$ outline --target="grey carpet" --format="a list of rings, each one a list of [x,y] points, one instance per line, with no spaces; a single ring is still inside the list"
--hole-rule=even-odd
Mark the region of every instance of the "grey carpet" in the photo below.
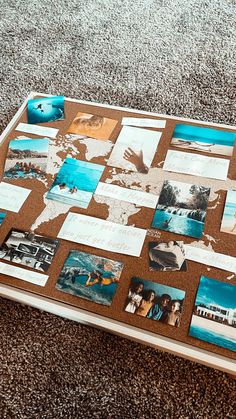
[[[30,90],[35,90],[101,102],[220,122],[235,123],[235,36],[235,9],[233,0],[137,0],[133,2],[126,0],[48,0],[0,0],[0,37],[1,45],[0,68],[0,124],[3,129]],[[235,418],[235,399],[236,381],[231,380],[224,374],[89,328],[1,299],[0,304],[0,342],[0,418],[86,418],[113,418],[117,419],[142,418]]]

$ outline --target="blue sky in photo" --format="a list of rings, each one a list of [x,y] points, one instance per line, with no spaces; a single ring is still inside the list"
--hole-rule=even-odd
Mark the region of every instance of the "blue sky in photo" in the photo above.
[[[160,297],[162,294],[166,294],[170,295],[171,299],[176,300],[174,299],[180,300],[184,299],[185,295],[185,291],[183,291],[179,289],[160,284],[140,278],[136,277],[133,277],[131,281],[131,283],[132,287],[135,283],[140,282],[140,281],[144,283],[144,290],[146,291],[151,289],[151,290],[155,291],[156,296]]]
[[[47,138],[37,139],[30,139],[30,138],[25,140],[21,139],[17,140],[11,140],[9,144],[9,148],[13,150],[29,150],[43,153],[47,153],[48,151],[49,141]]]
[[[227,309],[236,309],[236,286],[232,284],[223,282],[203,276],[201,276],[196,298],[196,304],[204,304],[208,306],[211,305],[218,305]]]
[[[173,135],[174,138],[180,138],[187,141],[196,141],[206,143],[211,143],[228,146],[233,146],[236,138],[236,133],[213,129],[183,124],[176,124],[176,126]]]
[[[31,99],[29,100],[27,105],[28,115],[28,123],[36,124],[42,122],[42,123],[51,122],[59,120],[64,119],[65,115],[64,114],[64,96],[54,96],[54,97]]]

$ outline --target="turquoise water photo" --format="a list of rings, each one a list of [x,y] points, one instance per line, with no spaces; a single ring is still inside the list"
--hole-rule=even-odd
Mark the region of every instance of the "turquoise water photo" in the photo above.
[[[171,213],[170,212],[157,209],[155,212],[152,224],[152,227],[171,232],[196,238],[202,237],[204,226],[204,222],[199,221],[189,218],[185,215],[179,215]]]
[[[228,338],[224,336],[208,330],[195,326],[191,326],[189,331],[189,335],[191,336],[199,339],[213,344],[233,351],[236,351],[236,339]],[[235,330],[235,335],[236,333],[236,328]]]
[[[230,189],[227,193],[227,196],[225,204],[224,210],[221,227],[221,231],[226,232],[232,234],[236,234],[236,191],[230,191]]]
[[[111,304],[116,291],[124,264],[120,262],[79,251],[71,251],[65,262],[57,282],[56,287],[59,290],[100,304],[107,305]]]
[[[197,150],[203,152],[218,154],[229,156],[231,156],[233,152],[233,149],[236,137],[236,134],[233,132],[224,131],[215,129],[183,124],[177,124],[174,131],[172,140],[171,144],[177,147]]]
[[[199,284],[189,331],[189,335],[196,338],[233,351],[236,351],[236,286],[228,282],[224,282],[201,275]]]
[[[0,212],[0,227],[3,222],[6,216],[6,213],[2,212]]]
[[[47,195],[47,199],[51,199],[57,201],[82,208],[87,208],[103,172],[104,166],[92,163],[82,161],[70,158],[66,158]]]
[[[65,116],[64,111],[64,96],[52,96],[54,97],[32,99],[28,101],[27,107],[28,113],[28,123],[31,124],[43,123],[47,122],[51,122],[59,120],[64,119]]]
[[[202,237],[210,192],[210,188],[199,185],[184,183],[177,181],[173,181],[165,180],[158,200],[158,204],[155,211],[153,220],[152,227],[171,232],[196,238],[200,238]]]

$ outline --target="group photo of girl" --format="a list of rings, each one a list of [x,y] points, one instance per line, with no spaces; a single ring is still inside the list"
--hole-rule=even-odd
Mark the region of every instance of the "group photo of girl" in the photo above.
[[[134,277],[132,278],[125,304],[125,311],[129,313],[134,314],[164,323],[175,327],[179,327],[181,318],[183,304],[185,296],[185,292],[175,288]]]

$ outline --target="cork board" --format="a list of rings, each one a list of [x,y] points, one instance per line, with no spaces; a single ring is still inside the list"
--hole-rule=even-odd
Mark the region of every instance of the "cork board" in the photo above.
[[[194,239],[186,236],[178,235],[168,232],[151,229],[154,210],[142,207],[139,211],[128,216],[128,225],[134,225],[148,230],[140,258],[132,257],[97,249],[63,240],[47,273],[49,277],[46,286],[42,287],[1,274],[0,279],[2,283],[78,307],[97,314],[149,331],[234,359],[236,354],[231,351],[188,336],[188,332],[195,300],[200,274],[236,285],[236,278],[228,272],[212,267],[188,261],[188,271],[163,272],[149,271],[148,254],[148,243],[159,238],[163,241],[182,240],[187,244],[193,243]],[[55,287],[61,269],[70,250],[79,250],[120,261],[125,265],[111,306],[101,305],[58,290]],[[124,307],[131,279],[133,276],[178,288],[186,292],[180,328],[175,328],[165,324],[125,312]],[[215,251],[236,257],[235,240],[233,235],[220,232],[220,228],[227,189],[236,189],[236,154],[235,149],[230,164],[228,181],[209,180],[201,178],[196,179],[188,175],[181,175],[181,181],[205,186],[209,185],[216,195],[217,205],[211,201],[207,210],[206,220],[204,230],[204,245],[212,244]],[[65,136],[70,125],[78,112],[83,112],[107,117],[119,121],[109,140],[115,142],[121,129],[121,120],[123,116],[148,117],[147,113],[137,113],[124,109],[113,108],[65,100],[65,119],[60,121],[45,123],[41,125],[60,129],[54,144],[67,144],[65,148],[58,151],[58,155],[63,161],[68,153],[69,143]],[[6,181],[6,182],[31,189],[31,193],[18,213],[7,212],[7,216],[0,230],[0,241],[1,245],[12,228],[25,231],[29,231],[45,208],[43,196],[47,190],[46,186],[40,181],[31,179]],[[158,117],[151,115],[155,119],[166,119],[166,127],[162,132],[162,136],[151,167],[161,169],[170,143],[175,125],[184,121],[174,117]],[[27,114],[25,109],[16,123],[1,144],[0,173],[2,179],[5,160],[9,141],[22,135],[32,138],[39,136],[24,134],[14,129],[19,122],[27,122]],[[34,232],[49,237],[56,238],[67,213],[57,215],[47,222],[40,223]],[[86,210],[75,207],[71,207],[70,211],[103,219],[107,219],[109,215],[109,209],[106,203],[99,203],[93,198]],[[78,146],[78,158],[86,161],[86,145],[81,143]],[[106,166],[100,181],[104,182],[111,177],[113,168]],[[107,156],[95,156],[89,162],[105,165]],[[113,178],[113,183],[121,186],[119,175],[124,172],[120,169],[116,169],[117,176]],[[199,126],[219,128],[213,124],[202,125],[200,121],[190,122]],[[161,179],[157,180],[162,183],[165,179],[165,173],[160,169]],[[48,186],[52,184],[53,176],[48,176]],[[224,126],[224,131],[233,131]],[[141,179],[137,177],[137,186]],[[175,179],[174,173],[171,179]]]

